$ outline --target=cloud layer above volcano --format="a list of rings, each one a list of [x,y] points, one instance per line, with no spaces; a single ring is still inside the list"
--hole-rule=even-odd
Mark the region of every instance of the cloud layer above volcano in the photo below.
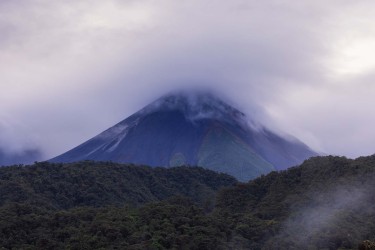
[[[100,0],[80,1],[14,1],[4,0],[0,4],[0,147],[9,151],[20,151],[39,146],[48,158],[66,151],[123,119],[165,93],[180,88],[202,86],[215,89],[237,104],[252,119],[259,120],[275,130],[294,135],[315,149],[330,154],[353,156],[374,154],[375,97],[375,30],[372,10],[375,6],[373,1],[278,1],[176,1],[168,0],[158,1],[142,0],[136,1]]]

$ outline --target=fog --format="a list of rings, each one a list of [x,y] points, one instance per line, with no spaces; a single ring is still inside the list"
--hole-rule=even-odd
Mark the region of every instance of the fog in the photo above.
[[[272,248],[276,241],[280,241],[290,246],[291,249],[304,248],[311,246],[320,247],[330,241],[332,242],[332,232],[336,232],[336,237],[347,238],[349,242],[353,239],[365,239],[371,229],[371,225],[364,222],[374,213],[372,205],[374,201],[373,188],[373,173],[368,176],[363,176],[355,180],[348,178],[338,181],[338,183],[329,183],[322,191],[321,186],[317,191],[311,188],[304,191],[299,201],[291,206],[289,215],[281,225],[279,232],[266,244],[266,248]],[[314,187],[314,183],[310,186]]]
[[[13,152],[36,148],[42,150],[44,159],[48,159],[66,151],[112,126],[166,93],[180,88],[203,87],[214,89],[230,100],[251,119],[259,122],[280,133],[291,134],[319,152],[354,157],[373,153],[375,116],[374,105],[375,30],[372,9],[375,4],[371,1],[303,1],[218,1],[191,1],[185,2],[168,0],[156,2],[146,0],[134,1],[47,1],[5,1],[0,2],[0,85],[0,149]]]

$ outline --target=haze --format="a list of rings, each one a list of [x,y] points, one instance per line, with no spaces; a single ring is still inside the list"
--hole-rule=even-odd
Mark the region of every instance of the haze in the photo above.
[[[375,6],[374,1],[271,1],[174,1],[170,0],[154,1],[141,0],[137,1],[85,1],[1,0],[0,8],[0,149],[9,152],[17,152],[32,148],[41,148],[45,160],[64,152],[92,137],[130,115],[160,96],[174,89],[196,87],[213,88],[232,101],[253,120],[257,120],[276,131],[293,135],[320,152],[353,157],[374,154],[373,143],[375,139],[375,31],[373,10]]]

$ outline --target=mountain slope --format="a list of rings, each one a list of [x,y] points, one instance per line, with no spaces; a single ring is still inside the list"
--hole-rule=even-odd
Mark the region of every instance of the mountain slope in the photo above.
[[[281,137],[262,127],[256,129],[249,125],[249,121],[244,114],[211,94],[198,92],[187,93],[181,92],[163,97],[116,125],[75,148],[51,160],[53,162],[72,162],[82,160],[107,160],[126,163],[144,164],[152,166],[163,166],[196,165],[230,174],[243,182],[277,169],[283,169],[300,163],[305,159],[316,154],[304,144],[296,140],[291,141]]]

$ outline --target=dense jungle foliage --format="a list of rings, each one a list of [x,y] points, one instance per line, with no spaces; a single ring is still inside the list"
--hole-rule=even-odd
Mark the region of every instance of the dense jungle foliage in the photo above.
[[[365,249],[375,249],[375,192],[375,156],[363,157],[353,160],[342,157],[327,156],[311,158],[298,167],[279,172],[274,172],[246,183],[238,183],[230,176],[195,167],[180,167],[168,169],[89,161],[69,164],[38,163],[28,166],[0,167],[0,249]]]
[[[0,206],[11,202],[26,203],[50,209],[66,209],[83,206],[99,207],[109,205],[138,205],[153,201],[159,201],[173,196],[180,195],[188,197],[199,203],[213,203],[216,191],[221,187],[235,185],[236,179],[226,174],[219,174],[202,168],[194,167],[154,168],[105,162],[82,161],[77,163],[65,164],[58,164],[42,162],[29,166],[13,166],[0,168]]]

